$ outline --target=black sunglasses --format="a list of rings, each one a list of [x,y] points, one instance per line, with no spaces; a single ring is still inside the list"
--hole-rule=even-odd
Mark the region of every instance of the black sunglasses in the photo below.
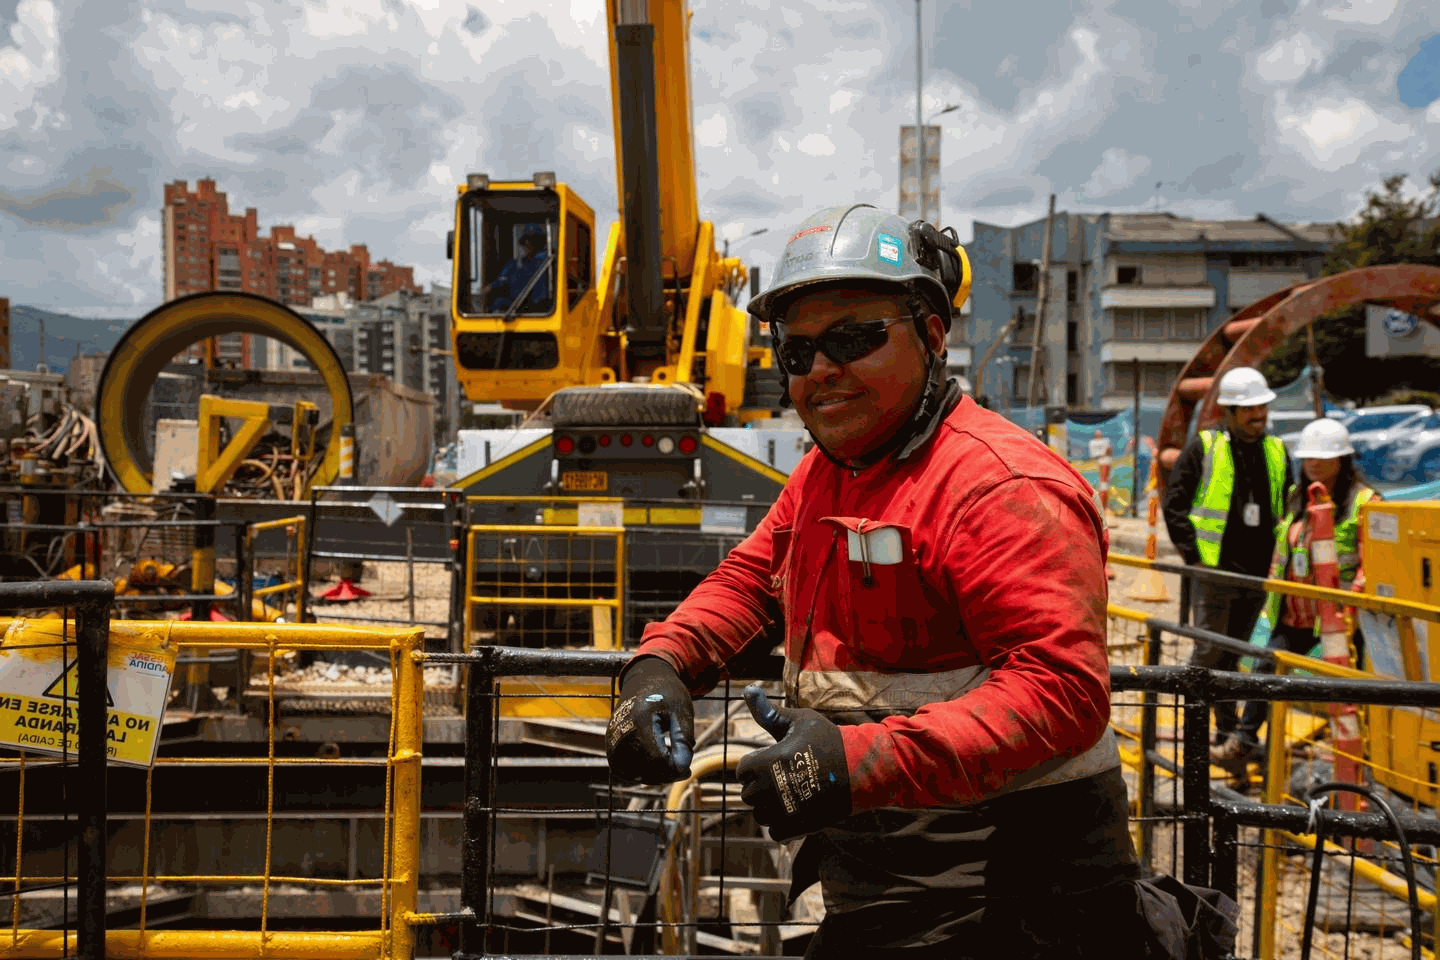
[[[806,376],[811,370],[817,350],[834,363],[842,366],[863,358],[883,346],[888,339],[888,327],[912,320],[907,316],[866,321],[841,323],[831,327],[816,337],[786,336],[782,324],[772,324],[772,334],[776,342],[775,351],[779,364],[786,374],[796,376]]]

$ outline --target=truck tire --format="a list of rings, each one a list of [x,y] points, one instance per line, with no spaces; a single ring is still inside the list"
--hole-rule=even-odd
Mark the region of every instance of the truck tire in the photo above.
[[[786,388],[779,374],[775,370],[753,366],[746,369],[746,386],[742,406],[748,408],[778,409],[782,406],[786,392]]]
[[[558,392],[551,403],[550,418],[554,427],[607,426],[662,426],[669,425],[696,426],[700,420],[694,396],[680,388],[621,386],[617,387],[574,387]]]

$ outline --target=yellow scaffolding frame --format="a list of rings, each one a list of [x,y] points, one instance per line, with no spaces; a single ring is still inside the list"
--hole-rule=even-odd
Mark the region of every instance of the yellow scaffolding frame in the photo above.
[[[588,608],[604,607],[613,612],[609,644],[596,643],[601,649],[620,649],[624,627],[622,616],[626,585],[625,568],[626,527],[521,525],[471,525],[467,529],[464,619],[464,646],[471,647],[473,638],[473,609],[477,605]],[[476,549],[478,538],[486,534],[527,534],[533,536],[598,536],[613,537],[615,544],[615,586],[613,598],[512,597],[477,595],[474,591],[477,558]],[[532,498],[549,500],[555,498]]]
[[[294,958],[338,960],[402,960],[413,957],[419,863],[421,762],[423,755],[423,630],[329,625],[125,621],[110,621],[111,638],[146,639],[193,649],[236,648],[267,652],[267,756],[262,759],[236,758],[232,765],[264,765],[268,771],[264,873],[257,875],[150,875],[151,777],[147,773],[143,870],[141,877],[107,877],[108,881],[138,883],[142,888],[140,929],[106,931],[105,955],[122,960],[161,958],[208,960],[239,957]],[[380,650],[389,652],[392,672],[391,719],[386,758],[385,815],[382,877],[351,880],[272,876],[270,870],[274,816],[274,771],[279,766],[369,763],[379,762],[321,758],[287,759],[275,756],[275,658],[280,651],[299,650]],[[150,886],[157,883],[262,883],[260,930],[146,930],[146,910]],[[269,929],[269,891],[276,882],[331,887],[380,886],[382,907],[379,930],[371,931],[273,931]],[[12,912],[10,935],[0,934],[0,958],[60,958],[74,954],[76,932],[18,927],[18,905]],[[0,618],[0,633],[13,629],[62,630],[59,621]],[[156,765],[214,764],[209,757],[158,758]],[[0,879],[18,889],[22,880],[52,880],[21,875],[21,848],[17,840],[16,875]],[[16,759],[0,759],[0,766],[18,766],[23,799],[25,754]],[[17,811],[17,838],[24,832],[23,801]]]

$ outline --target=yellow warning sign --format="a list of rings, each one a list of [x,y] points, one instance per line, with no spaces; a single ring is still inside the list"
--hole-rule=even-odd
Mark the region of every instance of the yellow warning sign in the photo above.
[[[78,662],[72,636],[62,638],[60,621],[15,619],[0,639],[0,746],[53,755],[74,755],[77,749],[78,715]],[[110,762],[141,767],[153,764],[175,662],[175,648],[160,631],[133,636],[110,638],[107,677],[107,750]]]

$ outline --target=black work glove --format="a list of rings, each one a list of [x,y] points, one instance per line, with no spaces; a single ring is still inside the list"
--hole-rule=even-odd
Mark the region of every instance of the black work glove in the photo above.
[[[852,808],[850,781],[843,740],[839,727],[812,709],[774,708],[759,685],[746,687],[743,695],[756,721],[778,741],[775,745],[747,754],[736,769],[742,784],[741,799],[753,808],[756,821],[770,829],[771,837],[779,842],[816,831],[848,816]]]
[[[670,664],[657,656],[641,656],[626,667],[621,678],[620,702],[611,717],[607,732],[607,756],[612,771],[619,780],[648,784],[662,784],[688,778],[695,736],[693,704],[687,687]]]

